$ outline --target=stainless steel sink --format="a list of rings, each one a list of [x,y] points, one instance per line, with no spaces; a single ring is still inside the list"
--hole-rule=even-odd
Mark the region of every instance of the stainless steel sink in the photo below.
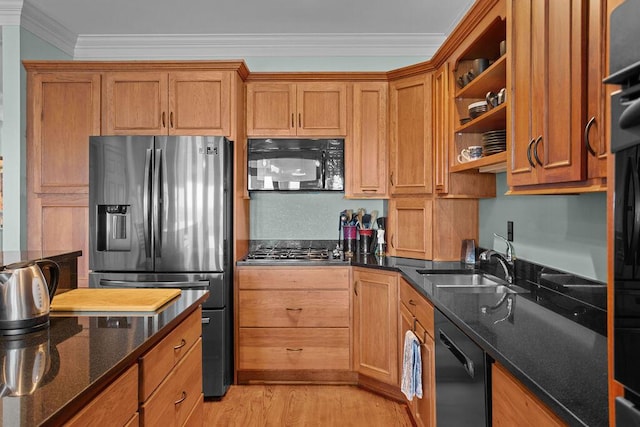
[[[527,290],[519,286],[509,284],[505,281],[495,276],[483,273],[466,273],[462,272],[452,273],[436,273],[431,270],[418,270],[417,272],[432,283],[438,288],[446,289],[447,291],[473,293],[520,293],[527,292]]]

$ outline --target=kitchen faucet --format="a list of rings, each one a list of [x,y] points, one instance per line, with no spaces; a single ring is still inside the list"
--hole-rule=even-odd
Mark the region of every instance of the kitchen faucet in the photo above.
[[[509,263],[513,263],[516,259],[515,255],[515,251],[513,246],[509,240],[502,236],[497,234],[498,233],[493,233],[494,236],[503,240],[507,247],[506,249],[505,258]]]
[[[515,258],[514,249],[511,243],[506,239],[504,237],[494,233],[494,236],[500,238],[506,243],[507,247],[505,256],[496,251],[491,249],[483,252],[479,255],[479,260],[484,261],[490,261],[492,257],[497,260],[503,269],[505,275],[505,279],[509,284],[513,284],[514,278],[514,264]]]

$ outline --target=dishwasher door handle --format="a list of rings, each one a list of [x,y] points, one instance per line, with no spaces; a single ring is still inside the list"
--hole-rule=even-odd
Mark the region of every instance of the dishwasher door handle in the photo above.
[[[455,344],[442,330],[439,330],[439,340],[456,358],[463,366],[465,370],[471,378],[474,378],[475,374],[474,364],[472,360],[467,357]]]

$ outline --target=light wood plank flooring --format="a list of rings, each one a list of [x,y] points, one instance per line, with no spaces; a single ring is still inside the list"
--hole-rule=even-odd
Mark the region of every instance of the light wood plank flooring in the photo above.
[[[240,426],[244,427],[263,426],[267,427],[296,426],[321,426],[325,427],[336,426],[368,426],[373,427],[412,426],[406,406],[354,386],[338,385],[235,385],[230,387],[224,398],[219,401],[206,400],[204,406],[204,426]]]

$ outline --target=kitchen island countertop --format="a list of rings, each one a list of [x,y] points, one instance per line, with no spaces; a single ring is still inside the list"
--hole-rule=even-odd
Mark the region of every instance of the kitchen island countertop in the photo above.
[[[180,296],[154,312],[104,312],[76,315],[51,313],[50,326],[45,330],[16,337],[0,337],[0,347],[4,359],[15,357],[17,348],[23,356],[21,369],[28,372],[15,372],[24,379],[34,379],[35,384],[26,391],[22,384],[18,394],[15,384],[11,384],[4,375],[1,396],[4,424],[18,426],[59,425],[84,406],[108,384],[136,362],[141,355],[153,346],[198,307],[208,296],[208,291],[196,290],[183,290]],[[44,363],[44,373],[39,377],[30,375],[39,371],[31,356],[39,353]]]

